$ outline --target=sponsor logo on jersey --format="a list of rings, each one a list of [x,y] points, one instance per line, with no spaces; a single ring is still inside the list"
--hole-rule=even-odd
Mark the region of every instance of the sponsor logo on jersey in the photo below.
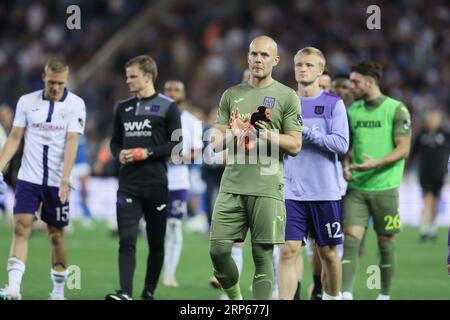
[[[238,118],[243,121],[244,121],[244,120],[247,116],[248,120],[245,122],[249,122],[251,117],[251,113],[245,113],[241,114],[238,114]]]
[[[264,97],[263,103],[263,107],[264,106],[270,109],[273,108],[274,108],[276,99],[273,97]]]
[[[149,119],[145,119],[144,121],[140,121],[124,122],[124,124],[125,136],[130,137],[136,137],[147,136],[147,137],[151,136],[152,132],[151,129],[153,128]]]
[[[381,128],[381,121],[377,121],[379,120],[375,121],[357,121],[355,128],[355,129],[360,128]]]
[[[320,105],[316,106],[315,107],[315,111],[314,109],[315,114],[320,115],[324,113],[324,106],[318,106]]]
[[[32,126],[32,128],[44,131],[64,131],[65,129],[65,127],[60,125],[56,125],[49,123],[33,123]]]
[[[236,100],[234,100],[234,104],[235,102],[236,104],[242,101],[244,101],[244,98],[239,98]]]

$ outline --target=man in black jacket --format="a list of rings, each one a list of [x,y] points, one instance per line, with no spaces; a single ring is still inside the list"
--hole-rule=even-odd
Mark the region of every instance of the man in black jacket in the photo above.
[[[436,219],[438,211],[439,201],[441,190],[444,184],[444,178],[446,174],[447,163],[450,147],[450,137],[448,132],[441,126],[442,113],[435,109],[427,111],[424,121],[424,127],[418,135],[413,146],[411,159],[417,156],[418,160],[419,181],[422,189],[423,197],[423,205],[420,228],[420,240],[423,241],[429,240],[436,241],[437,233]]]
[[[172,134],[177,130],[181,130],[180,115],[178,108],[173,100],[155,91],[154,84],[157,74],[157,67],[155,62],[150,56],[142,55],[129,60],[125,65],[127,83],[131,92],[135,95],[119,103],[115,111],[113,131],[111,142],[111,151],[114,157],[120,161],[121,165],[119,173],[119,188],[117,194],[117,219],[120,242],[119,249],[119,263],[120,289],[114,294],[109,294],[105,299],[118,300],[129,300],[132,296],[132,288],[135,265],[135,253],[139,222],[143,215],[146,222],[146,228],[149,250],[145,283],[141,298],[145,300],[152,300],[164,260],[164,241],[166,226],[166,215],[168,195],[167,169],[166,162],[171,155],[172,149],[181,141],[171,141]]]

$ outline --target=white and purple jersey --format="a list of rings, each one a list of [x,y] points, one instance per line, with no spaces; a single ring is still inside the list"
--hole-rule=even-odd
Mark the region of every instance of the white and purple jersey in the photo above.
[[[202,136],[202,122],[189,112],[187,111],[182,111],[181,116],[181,127],[183,131],[182,134],[183,138],[182,143],[183,155],[185,156],[190,154],[192,150],[202,149],[203,145]],[[175,165],[169,162],[168,169],[168,187],[169,191],[176,190],[190,189],[190,184],[189,169],[187,164]]]
[[[63,171],[64,161],[64,156],[67,133],[70,132],[84,133],[86,113],[83,99],[65,89],[62,97],[59,101],[53,102],[45,98],[43,89],[22,96],[18,101],[13,126],[18,127],[25,128],[25,142],[23,155],[20,169],[18,175],[18,179],[24,181],[40,185],[48,186],[59,187]]]
[[[294,157],[288,156],[284,165],[285,187],[285,199],[300,201],[329,201],[341,199],[342,188],[340,178],[342,171],[337,167],[341,165],[338,159],[338,154],[345,154],[349,147],[349,132],[346,108],[341,98],[333,94],[322,91],[316,96],[310,97],[300,97],[302,108],[302,115],[304,128],[302,133],[303,141],[301,153]]]

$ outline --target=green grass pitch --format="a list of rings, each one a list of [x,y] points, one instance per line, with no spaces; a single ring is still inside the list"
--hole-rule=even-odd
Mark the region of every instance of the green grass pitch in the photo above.
[[[450,280],[447,274],[447,228],[439,229],[438,240],[434,243],[420,243],[418,239],[418,229],[406,226],[396,240],[398,265],[391,293],[392,299],[450,299]],[[118,288],[118,272],[117,259],[118,239],[111,235],[103,222],[95,222],[92,229],[86,230],[75,222],[74,232],[66,237],[69,254],[69,265],[79,265],[81,272],[81,289],[66,290],[66,299],[103,299],[106,294]],[[156,299],[172,299],[181,300],[185,299],[202,300],[218,299],[220,291],[210,287],[207,281],[212,273],[212,267],[208,252],[209,244],[205,235],[184,233],[184,245],[177,273],[177,279],[180,284],[180,288],[167,288],[160,283],[156,292]],[[30,240],[29,255],[22,284],[22,294],[25,299],[47,299],[52,287],[50,278],[49,243],[44,233],[34,232]],[[366,283],[369,276],[366,272],[368,265],[378,264],[378,260],[374,233],[370,230],[366,242],[366,252],[359,264],[354,293],[356,299],[375,299],[378,293],[377,289],[369,290]],[[7,282],[6,265],[11,239],[11,226],[0,219],[0,288]],[[138,241],[137,262],[134,285],[134,296],[139,297],[143,284],[147,251],[145,238],[141,235]],[[251,299],[252,295],[249,289],[253,273],[253,264],[249,247],[249,241],[247,241],[244,252],[244,268],[240,283],[244,299]],[[305,257],[305,269],[302,290],[302,299],[306,298],[308,288],[311,283],[311,268]]]

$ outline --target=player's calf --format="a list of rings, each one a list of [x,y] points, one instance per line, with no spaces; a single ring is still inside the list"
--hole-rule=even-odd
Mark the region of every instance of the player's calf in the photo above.
[[[32,231],[32,227],[34,219],[34,215],[30,214],[16,214],[14,217],[14,230],[11,255],[17,258],[25,263],[27,258],[28,246],[28,240]]]
[[[323,282],[324,290],[322,298],[324,300],[340,300],[340,290],[342,275],[342,269],[340,260],[338,255],[337,246],[333,245],[334,246],[323,246],[319,247],[318,251],[320,259],[322,263],[323,272]]]
[[[280,248],[279,274],[278,279],[279,294],[279,298],[284,300],[287,299],[293,299],[297,285],[298,276],[296,270],[296,265],[297,257],[300,255],[301,241],[295,241],[287,240]]]

